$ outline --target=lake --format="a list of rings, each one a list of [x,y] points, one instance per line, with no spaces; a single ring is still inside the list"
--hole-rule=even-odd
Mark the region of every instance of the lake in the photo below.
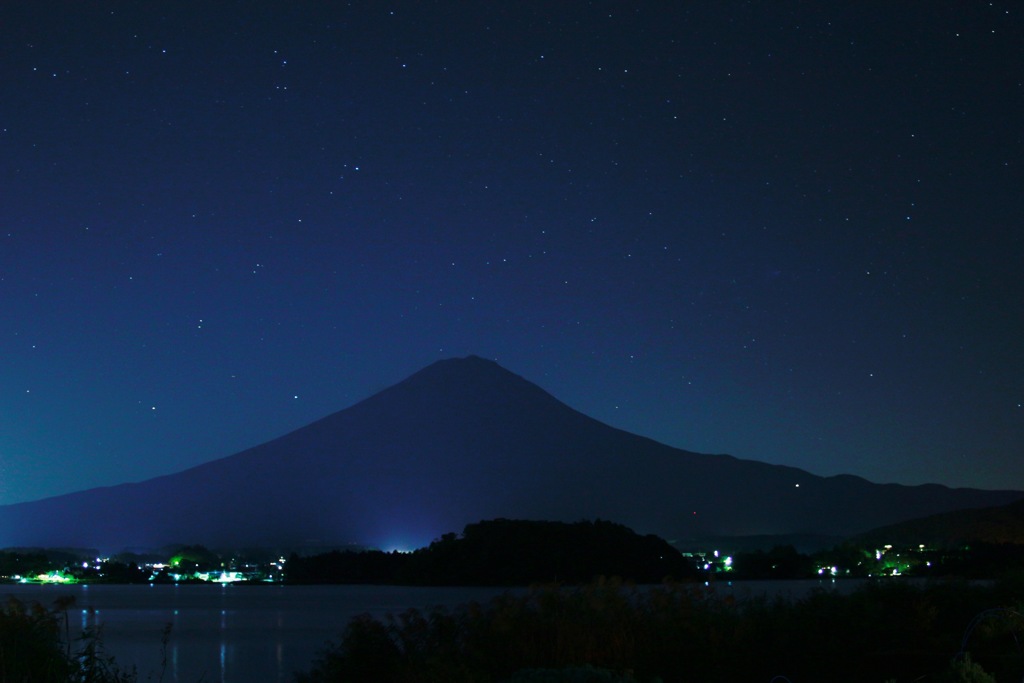
[[[227,585],[202,584],[198,585],[0,585],[0,600],[13,596],[25,602],[37,602],[49,606],[59,597],[73,595],[76,604],[69,612],[72,639],[87,628],[101,625],[105,649],[123,666],[137,666],[140,681],[161,681],[168,683],[282,683],[293,680],[293,672],[309,669],[319,650],[329,641],[338,641],[350,618],[366,612],[378,617],[400,613],[409,608],[450,607],[472,601],[485,602],[509,589],[503,588],[456,587]],[[861,584],[857,581],[792,581],[784,582],[715,583],[712,588],[721,595],[767,594],[800,597],[814,588],[846,590]],[[161,644],[165,625],[172,625],[165,652]]]

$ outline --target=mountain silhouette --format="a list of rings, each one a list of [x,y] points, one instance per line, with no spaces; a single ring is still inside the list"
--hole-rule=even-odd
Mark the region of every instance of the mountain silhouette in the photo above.
[[[979,542],[994,544],[1024,544],[1024,499],[1005,505],[975,509],[965,509],[945,512],[892,524],[858,535],[853,541],[859,544],[880,546],[887,543],[900,546],[909,546],[921,543],[931,546],[947,547]]]
[[[322,545],[356,543],[389,549],[422,547],[442,534],[482,519],[508,518],[568,521],[602,518],[671,540],[708,536],[800,533],[847,536],[887,524],[946,511],[1005,504],[1024,497],[1024,492],[874,484],[855,476],[820,477],[795,468],[681,450],[605,425],[570,408],[540,388],[492,362],[474,356],[436,362],[399,383],[352,406],[264,444],[171,475],[0,507],[0,546],[73,546],[111,550],[196,542],[216,547]]]

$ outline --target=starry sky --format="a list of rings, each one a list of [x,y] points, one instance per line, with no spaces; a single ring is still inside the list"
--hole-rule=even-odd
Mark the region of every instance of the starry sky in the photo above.
[[[256,445],[361,400],[438,359],[474,354],[493,359],[596,419],[682,448],[796,466],[821,475],[853,473],[877,482],[1024,489],[1024,7],[1014,2],[214,2],[61,2],[13,0],[0,10],[0,505],[170,473]]]

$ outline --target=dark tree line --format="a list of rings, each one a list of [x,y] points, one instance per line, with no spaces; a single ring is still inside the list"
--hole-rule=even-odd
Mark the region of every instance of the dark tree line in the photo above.
[[[810,578],[814,576],[814,562],[811,556],[799,553],[792,545],[781,545],[767,551],[759,550],[735,554],[733,563],[734,569],[730,578],[737,580],[751,580],[770,579],[781,580]]]
[[[46,572],[50,570],[52,563],[47,554],[39,551],[27,551],[23,552],[8,551],[0,553],[0,577],[30,576]]]
[[[585,583],[599,576],[613,576],[637,583],[658,583],[666,578],[687,579],[697,577],[696,569],[676,550],[665,541],[653,535],[641,536],[621,525],[601,520],[572,523],[499,519],[467,525],[461,537],[453,533],[446,534],[425,548],[406,554],[380,552],[335,552],[309,557],[292,556],[287,565],[287,580],[294,583],[378,583],[420,585],[523,585],[552,582],[567,584]]]

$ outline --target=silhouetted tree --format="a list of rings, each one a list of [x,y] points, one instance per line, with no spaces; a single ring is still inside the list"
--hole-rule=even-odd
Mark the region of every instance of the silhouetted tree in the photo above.
[[[735,554],[733,562],[733,579],[798,579],[812,577],[815,572],[811,558],[798,552],[792,545],[774,546],[767,552],[762,550]]]
[[[408,554],[369,552],[335,552],[304,558],[295,556],[286,564],[288,581],[299,583],[398,583],[416,585],[524,585],[548,582],[580,584],[601,576],[616,576],[633,582],[656,583],[668,577],[679,579],[696,578],[696,572],[680,553],[663,540],[653,535],[639,536],[624,526],[604,521],[568,523],[498,519],[467,525],[461,537],[453,533],[446,533],[427,547]]]

